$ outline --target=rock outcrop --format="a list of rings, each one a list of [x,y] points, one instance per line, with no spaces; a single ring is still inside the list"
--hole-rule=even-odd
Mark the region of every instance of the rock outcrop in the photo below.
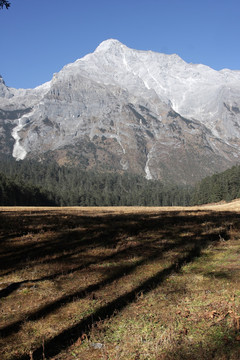
[[[227,70],[216,71],[204,65],[187,64],[178,56],[130,49],[115,39],[102,42],[95,51],[72,64],[67,65],[47,83],[34,89],[18,89],[8,88],[0,76],[0,151],[11,154],[18,160],[30,157],[41,159],[50,157],[55,159],[60,163],[80,164],[85,169],[93,168],[112,171],[129,171],[142,174],[149,179],[160,179],[166,182],[193,183],[205,176],[226,169],[240,160],[240,72]]]

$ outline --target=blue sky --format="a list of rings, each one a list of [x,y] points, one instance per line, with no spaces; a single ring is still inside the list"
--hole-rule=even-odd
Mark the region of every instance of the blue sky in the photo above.
[[[19,88],[29,88],[37,86],[51,79],[54,72],[58,72],[63,66],[93,51],[104,39],[115,38],[131,48],[142,50],[151,50],[168,54],[176,53],[188,62],[205,64],[217,70],[224,68],[240,69],[240,4],[239,0],[67,0],[8,0],[12,3],[9,10],[0,10],[0,73],[8,86]]]

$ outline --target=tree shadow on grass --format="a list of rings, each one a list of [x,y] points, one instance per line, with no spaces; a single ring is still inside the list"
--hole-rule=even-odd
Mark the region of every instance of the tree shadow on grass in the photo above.
[[[114,272],[112,267],[108,271],[111,275],[99,282],[91,285],[86,288],[65,296],[48,304],[36,311],[28,315],[28,320],[36,320],[51,313],[64,305],[73,301],[76,297],[82,298],[95,291],[100,289],[118,279],[122,278],[127,274],[132,273],[136,268],[146,263],[157,259],[163,257],[165,252],[172,249],[176,249],[179,254],[168,268],[160,271],[137,286],[133,290],[118,297],[114,300],[96,310],[95,312],[81,320],[79,323],[65,330],[53,338],[45,341],[45,355],[48,357],[57,355],[62,350],[67,348],[70,344],[78,339],[81,335],[89,330],[93,324],[101,319],[105,319],[122,310],[136,299],[137,294],[142,293],[147,293],[157,287],[171,274],[180,270],[183,265],[194,260],[201,255],[201,250],[211,243],[219,240],[219,232],[214,230],[226,220],[226,214],[211,214],[185,215],[176,213],[172,216],[168,214],[160,214],[151,218],[152,215],[138,215],[132,216],[130,220],[127,216],[106,217],[96,222],[105,228],[96,242],[92,241],[91,246],[115,247],[118,239],[117,235],[121,232],[124,237],[135,236],[142,232],[153,231],[162,233],[161,239],[165,237],[169,241],[160,247],[156,245],[156,241],[150,241],[145,244],[137,246],[131,249],[127,248],[112,255],[108,259],[112,257],[123,259],[130,250],[136,255],[143,255],[142,259],[132,265],[118,268],[118,270]],[[1,329],[3,336],[7,336],[12,333],[18,331],[23,321],[21,320],[11,324],[7,327]],[[35,360],[42,358],[42,346],[34,350],[33,356]],[[206,233],[203,229],[202,224],[207,220],[213,228]],[[190,249],[186,255],[181,255],[181,246],[191,245]],[[232,216],[227,212],[229,221],[236,226],[236,215]],[[221,230],[222,234],[227,240],[228,234],[227,228]],[[20,360],[29,359],[28,354],[17,358],[15,358]],[[95,264],[102,261],[101,257],[94,260]],[[60,240],[60,242],[66,240],[65,233]],[[69,245],[75,249],[76,241]],[[52,250],[54,251],[56,246],[54,241]],[[57,272],[51,276],[58,276]]]
[[[161,356],[160,359],[165,360],[193,360],[191,359],[208,360],[212,359],[219,360],[240,360],[240,343],[235,339],[239,336],[235,330],[226,326],[219,329],[217,327],[215,333],[211,335],[207,335],[206,343],[200,342],[194,343],[185,341],[181,344],[171,344],[171,350],[165,351],[164,356]]]
[[[79,299],[87,297],[91,293],[101,289],[105,286],[110,284],[113,282],[133,273],[135,269],[145,264],[150,263],[158,259],[159,260],[163,257],[166,252],[170,250],[176,249],[180,252],[181,248],[189,243],[193,243],[191,237],[186,237],[181,239],[180,243],[175,240],[173,243],[169,242],[157,247],[155,247],[157,240],[151,241],[147,246],[141,245],[125,249],[102,259],[98,257],[96,260],[84,265],[84,267],[100,263],[104,260],[122,260],[133,251],[134,256],[144,254],[143,258],[129,265],[121,265],[117,267],[112,267],[105,270],[103,269],[107,274],[111,273],[105,279],[88,287],[62,297],[42,307],[38,310],[32,313],[25,314],[24,319],[15,322],[3,328],[0,328],[0,334],[2,338],[6,337],[19,330],[22,324],[26,321],[26,316],[28,321],[35,321],[62,307],[62,306],[72,302],[77,298]],[[2,291],[3,294],[7,295],[14,291],[23,284],[29,281],[21,282],[12,284]],[[31,283],[48,279],[53,279],[58,275],[63,275],[59,273],[51,276],[45,277],[31,281]],[[182,259],[177,259],[176,265]],[[72,274],[72,271],[68,272]]]
[[[140,245],[136,246],[128,246],[123,249],[118,251],[113,254],[106,256],[99,256],[95,257],[89,261],[85,258],[86,261],[82,264],[78,266],[74,266],[67,270],[54,273],[50,275],[45,276],[35,279],[25,280],[17,282],[12,283],[5,287],[4,289],[0,290],[0,299],[9,295],[13,292],[19,289],[22,285],[30,283],[33,284],[44,281],[57,279],[59,277],[64,275],[65,276],[70,274],[72,275],[76,272],[80,271],[92,265],[96,265],[103,262],[108,261],[116,261],[131,255],[136,256],[140,252],[142,253],[145,249],[141,243]],[[169,243],[165,245],[161,251],[167,251],[176,246],[174,243],[174,245]],[[68,258],[71,255],[67,254],[58,258],[54,261],[61,261],[65,258]],[[70,254],[72,255],[79,254],[82,252],[79,250]],[[158,242],[158,238],[157,240],[151,241],[151,246]],[[48,262],[52,262],[51,260]]]
[[[57,355],[62,350],[68,347],[73,342],[77,341],[82,334],[88,332],[92,325],[100,319],[102,320],[114,316],[115,312],[118,312],[122,310],[131,303],[135,301],[139,293],[145,294],[159,286],[168,276],[175,272],[179,271],[181,267],[200,255],[201,251],[198,245],[192,249],[185,257],[179,259],[169,267],[159,272],[154,276],[148,279],[131,291],[119,297],[108,304],[100,308],[92,314],[86,317],[80,322],[51,339],[45,342],[45,357],[51,357]],[[42,347],[39,347],[33,352],[34,360],[41,359],[42,355]],[[18,358],[18,360],[27,360],[29,356],[23,356]]]
[[[8,269],[12,267],[14,269],[2,275],[8,275],[13,271],[19,270],[33,261],[35,266],[38,262],[42,264],[47,263],[69,261],[70,258],[77,255],[80,260],[81,264],[74,264],[67,270],[44,276],[38,279],[25,280],[18,282],[8,284],[4,289],[0,290],[0,298],[8,296],[22,285],[26,284],[29,282],[34,283],[46,280],[52,280],[64,274],[69,274],[101,261],[114,259],[132,252],[136,255],[146,252],[146,245],[132,246],[127,247],[123,250],[114,254],[103,258],[99,257],[91,261],[87,261],[86,256],[81,257],[81,253],[90,248],[102,247],[107,248],[116,248],[118,245],[118,236],[121,231],[123,237],[135,236],[142,231],[159,231],[161,235],[168,239],[173,237],[173,230],[175,238],[177,236],[180,224],[185,223],[189,226],[188,222],[189,218],[181,216],[181,220],[174,212],[172,218],[165,214],[159,218],[159,216],[153,218],[149,215],[113,216],[113,215],[102,217],[82,217],[62,214],[61,217],[64,220],[70,218],[72,231],[61,231],[57,232],[53,239],[27,244],[19,250],[18,246],[10,246],[7,253],[3,253],[0,257],[0,269]],[[34,218],[36,226],[43,221],[42,214],[35,213]],[[54,216],[50,215],[50,228],[55,227]],[[86,230],[74,230],[74,223],[77,229],[80,224],[88,229]],[[32,225],[31,216],[27,213],[27,223]],[[172,248],[172,244],[168,243],[165,247],[165,251]],[[43,259],[50,253],[54,254],[54,258]],[[181,239],[182,245],[188,241],[188,237],[185,235],[185,240]],[[175,239],[173,247],[178,243]],[[49,222],[49,217],[43,219]],[[16,216],[12,219],[19,221]],[[25,230],[26,233],[28,229],[26,224]],[[168,227],[174,224],[173,229]],[[62,228],[66,225],[63,221]],[[37,231],[43,232],[42,228]],[[150,245],[153,245],[152,240]]]
[[[11,236],[8,234],[9,226],[2,233],[2,252],[0,258],[0,269],[3,270],[14,268],[14,271],[26,265],[26,260],[31,261],[39,260],[44,261],[44,257],[48,256],[50,252],[54,253],[54,257],[58,261],[78,253],[82,249],[99,246],[110,247],[117,247],[117,240],[116,236],[121,232],[131,235],[137,234],[139,225],[133,226],[131,218],[117,217],[113,219],[111,216],[99,217],[94,217],[64,214],[61,214],[62,223],[59,223],[59,214],[54,215],[60,225],[56,226],[54,222],[54,218],[52,214],[50,218],[46,215],[36,215],[32,219],[28,213],[26,215],[22,214],[22,222],[16,217],[11,216],[11,228],[16,228],[17,231],[13,232]],[[55,234],[45,240],[29,241],[23,239],[17,243],[10,241],[15,237],[23,237],[28,235],[34,239],[34,235],[38,234],[42,234],[46,231],[54,231]],[[63,255],[66,250],[67,254]],[[21,230],[19,230],[19,222]],[[45,223],[49,224],[47,227]],[[49,258],[47,262],[51,261]]]
[[[28,214],[21,214],[21,222],[18,218],[11,215],[11,227],[16,228],[18,233],[13,236],[22,236],[30,235],[30,240],[23,241],[11,242],[12,238],[5,235],[4,240],[1,246],[2,251],[0,257],[0,270],[9,270],[2,275],[8,275],[13,271],[20,269],[32,261],[44,263],[44,258],[47,257],[46,262],[55,262],[70,258],[70,256],[78,254],[88,248],[98,247],[113,248],[117,247],[118,243],[119,233],[123,236],[136,236],[139,232],[150,228],[160,230],[168,223],[168,219],[160,219],[158,223],[150,218],[150,215],[142,216],[138,217],[123,215],[112,217],[114,216],[95,217],[61,214],[62,223],[58,226],[54,223],[54,215],[50,216],[39,214],[32,217]],[[44,240],[35,239],[34,235],[41,234],[46,230],[55,231],[54,235]],[[54,254],[54,258],[49,260],[49,253]],[[59,213],[55,217],[59,224]],[[22,231],[19,231],[19,224],[23,227]],[[9,231],[8,227],[5,232]]]
[[[52,214],[49,217],[47,212],[33,214],[32,218],[28,212],[20,214],[20,221],[18,216],[13,216],[10,212],[11,228],[15,228],[17,232],[14,236],[23,236],[29,235],[30,240],[14,242],[8,236],[9,226],[4,231],[4,226],[2,226],[2,240],[0,260],[0,270],[10,270],[2,275],[9,275],[12,269],[15,271],[27,265],[27,262],[37,261],[44,262],[44,258],[47,256],[47,262],[60,261],[69,257],[75,255],[88,248],[100,246],[107,248],[113,248],[117,246],[120,232],[124,236],[137,236],[141,231],[154,230],[162,232],[165,228],[170,234],[185,222],[187,227],[191,225],[191,221],[198,222],[199,215],[191,220],[190,216],[183,216],[179,217],[175,211],[171,216],[165,214],[152,218],[151,214],[143,215],[107,215],[99,217],[95,217],[74,215],[68,213]],[[45,240],[35,240],[34,235],[41,234],[48,230],[56,232]],[[48,256],[50,253],[54,254],[54,259],[50,260]],[[200,223],[204,221],[204,217],[200,216]],[[4,215],[5,219],[4,223],[7,224],[7,215]],[[172,229],[168,228],[172,225]],[[66,251],[66,255],[62,254]]]

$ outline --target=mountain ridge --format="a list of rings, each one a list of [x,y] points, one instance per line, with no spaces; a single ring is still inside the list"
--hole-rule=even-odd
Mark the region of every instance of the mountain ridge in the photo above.
[[[205,176],[218,171],[222,171],[238,162],[240,155],[239,145],[240,139],[240,72],[225,69],[217,71],[200,64],[188,64],[176,54],[168,55],[155,52],[131,49],[114,38],[102,42],[93,53],[88,54],[54,74],[52,80],[34,89],[15,89],[6,87],[4,80],[0,77],[0,151],[11,153],[17,160],[34,157],[40,160],[50,155],[60,163],[80,164],[85,169],[94,168],[115,171],[130,171],[144,175],[149,179],[158,179],[182,183],[193,183]]]

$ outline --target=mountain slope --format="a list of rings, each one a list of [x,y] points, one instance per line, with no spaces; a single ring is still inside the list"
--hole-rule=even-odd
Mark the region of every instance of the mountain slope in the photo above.
[[[9,89],[0,78],[0,151],[11,154],[18,160],[28,157],[42,159],[50,156],[60,163],[80,164],[84,169],[96,168],[102,170],[129,171],[144,175],[149,179],[160,179],[166,182],[193,183],[205,176],[225,169],[236,163],[240,157],[239,145],[240,133],[240,72],[227,70],[217,71],[203,65],[188,64],[176,55],[168,55],[130,49],[116,40],[112,39],[102,42],[94,52],[64,67],[59,73],[55,74],[50,82],[34,89]]]

